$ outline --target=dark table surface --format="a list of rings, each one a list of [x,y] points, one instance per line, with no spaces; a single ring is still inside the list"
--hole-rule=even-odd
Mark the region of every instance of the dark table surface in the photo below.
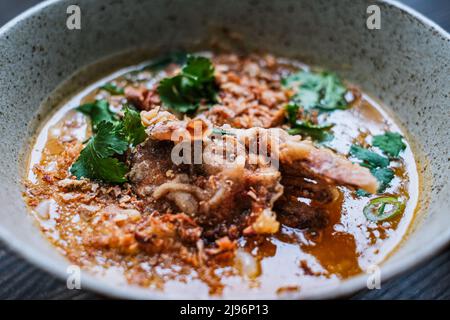
[[[13,253],[0,243],[0,299],[98,299],[102,297],[85,290],[68,290],[64,282],[36,268]],[[450,299],[450,247],[445,251],[416,268],[398,277],[382,283],[381,290],[364,290],[354,295],[351,299]],[[450,32],[450,0],[404,0],[402,1],[436,22]],[[0,26],[21,12],[40,1],[41,0],[0,0]]]

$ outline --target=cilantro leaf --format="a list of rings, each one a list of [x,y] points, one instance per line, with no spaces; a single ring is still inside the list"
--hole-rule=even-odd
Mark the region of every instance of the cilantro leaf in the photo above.
[[[288,133],[292,135],[296,135],[298,134],[308,136],[315,140],[320,142],[324,142],[332,140],[333,136],[328,130],[332,128],[332,124],[317,125],[312,123],[309,121],[303,121],[297,120],[293,128],[289,129]]]
[[[287,87],[295,90],[296,94],[293,96],[292,101],[302,106],[306,110],[316,109],[327,112],[339,109],[348,109],[348,104],[345,97],[347,90],[338,77],[334,74],[325,72],[319,73],[314,73],[306,71],[301,71],[287,77],[287,78],[282,79],[282,84]]]
[[[196,97],[188,91],[190,90],[189,85],[183,84],[184,78],[180,75],[170,78],[166,78],[161,81],[158,88],[158,92],[163,103],[167,105],[174,110],[183,113],[190,113],[196,111],[198,107],[198,103]]]
[[[83,150],[76,162],[71,166],[70,172],[79,179],[83,177],[86,178],[100,180],[111,183],[122,183],[126,181],[125,175],[128,170],[127,166],[122,162],[115,158],[101,158],[96,156],[92,151],[92,147],[88,144]]]
[[[322,99],[320,102],[319,108],[327,111],[337,109],[348,109],[348,104],[345,99],[345,95],[347,90],[343,85],[337,76],[333,74],[325,74],[324,83],[325,81],[325,91]]]
[[[106,83],[106,84],[99,88],[107,91],[111,94],[114,95],[123,95],[124,93],[124,89],[119,87],[114,84],[110,83]]]
[[[127,181],[124,175],[128,172],[128,168],[125,163],[122,162],[115,158],[102,158],[95,160],[97,161],[96,166],[97,174],[96,178],[110,183],[123,183]]]
[[[118,154],[122,154],[128,149],[128,143],[117,134],[117,127],[111,122],[102,121],[98,125],[98,129],[97,134],[92,137],[81,152],[78,158],[69,171],[78,178],[82,177],[102,180],[106,182],[117,183],[126,182],[125,175],[128,169],[125,164],[111,156]]]
[[[386,168],[372,168],[371,171],[372,175],[377,179],[379,183],[379,187],[377,191],[379,193],[383,193],[390,183],[394,177],[394,172],[392,169]]]
[[[297,120],[297,116],[299,109],[300,108],[298,104],[291,102],[287,104],[285,108],[286,112],[286,117],[291,126],[295,125],[295,124]]]
[[[357,189],[356,192],[355,191],[357,197],[367,197],[371,195],[372,194],[362,189]]]
[[[114,155],[115,153],[122,154],[128,149],[128,145],[127,141],[123,139],[120,135],[119,131],[118,126],[112,123],[108,122],[101,122],[98,126],[98,130],[95,136],[91,137],[90,141],[88,142],[92,144],[94,150],[99,157],[108,157]]]
[[[214,79],[214,67],[208,58],[189,56],[185,65],[182,69],[180,74],[170,78],[166,78],[161,81],[158,87],[158,92],[163,103],[176,111],[183,113],[190,113],[196,111],[201,101],[212,103],[216,101],[216,96],[217,86]]]
[[[183,76],[187,77],[200,82],[207,82],[213,79],[214,75],[214,67],[209,59],[202,57],[189,56],[186,64],[183,68],[182,71]]]
[[[145,127],[142,124],[141,120],[140,113],[130,107],[126,107],[124,112],[124,116],[120,130],[123,135],[126,139],[131,145],[135,146],[139,144],[144,141],[148,137],[145,131]]]
[[[385,132],[385,134],[379,135],[374,136],[373,139],[372,144],[382,150],[384,154],[385,154],[393,158],[397,158],[401,152],[406,148],[406,144],[402,140],[403,136],[398,133],[390,132]]]
[[[387,167],[390,163],[389,159],[369,150],[357,145],[352,145],[350,149],[350,154],[358,159],[363,161],[361,165],[369,168],[373,176],[378,180],[379,184],[378,193],[384,192],[387,187],[394,177],[394,171]],[[357,196],[365,196],[367,195],[357,190]]]
[[[91,137],[75,162],[70,169],[70,172],[78,178],[82,177],[100,180],[111,183],[122,183],[126,181],[125,175],[128,171],[127,165],[116,158],[118,155],[122,155],[128,148],[130,144],[134,146],[142,142],[146,139],[145,129],[141,122],[140,113],[128,107],[125,107],[123,120],[107,121],[102,121],[97,124],[97,130],[95,135]]]
[[[317,141],[321,142],[325,142],[329,141],[333,139],[333,135],[329,131],[333,126],[333,124],[315,124],[308,120],[297,120],[297,116],[299,108],[297,104],[290,102],[285,108],[286,112],[286,116],[292,128],[288,130],[288,133],[292,135],[296,135],[298,134],[308,136]]]
[[[361,165],[367,167],[371,169],[379,167],[383,168],[388,166],[390,161],[389,160],[389,159],[374,152],[357,145],[352,145],[350,149],[350,154],[355,157],[362,161]]]
[[[109,103],[105,100],[97,100],[92,103],[83,104],[76,108],[76,110],[81,112],[86,115],[90,117],[92,124],[93,130],[97,132],[97,127],[101,121],[116,123],[117,119],[114,113],[110,111],[109,107]]]

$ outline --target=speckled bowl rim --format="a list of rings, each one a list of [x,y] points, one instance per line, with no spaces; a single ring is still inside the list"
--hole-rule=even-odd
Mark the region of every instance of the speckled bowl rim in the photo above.
[[[171,294],[170,296],[164,293],[128,286],[119,286],[111,285],[106,281],[87,273],[83,273],[82,278],[82,285],[83,289],[87,289],[109,297],[133,299],[186,299],[187,297],[181,294]],[[450,241],[450,227],[446,232],[437,236],[434,241],[423,247],[414,254],[407,257],[401,261],[393,262],[383,267],[382,281],[385,281],[423,263],[428,259],[443,249]],[[62,280],[66,279],[67,275],[63,269],[52,261],[45,255],[34,251],[28,247],[26,243],[18,238],[0,225],[0,240],[17,254],[33,264]],[[300,294],[302,299],[325,299],[349,296],[351,294],[366,287],[367,276],[362,274],[344,281],[337,285],[333,286],[318,287],[308,294]],[[399,9],[424,25],[434,29],[442,38],[450,40],[450,34],[438,25],[420,13],[409,7],[394,0],[381,0],[388,5]],[[47,0],[32,7],[10,21],[0,28],[0,38],[15,25],[54,3],[58,2],[58,0]],[[299,298],[299,294],[292,294],[281,297],[293,299]],[[221,299],[221,297],[212,297],[212,299]],[[35,232],[39,232],[37,228]]]

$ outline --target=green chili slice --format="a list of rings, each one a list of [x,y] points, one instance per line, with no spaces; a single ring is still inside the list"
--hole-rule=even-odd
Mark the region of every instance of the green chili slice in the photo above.
[[[396,216],[402,212],[404,208],[404,204],[400,201],[393,197],[380,197],[371,200],[368,204],[364,207],[363,212],[365,216],[368,220],[376,222],[390,219]]]

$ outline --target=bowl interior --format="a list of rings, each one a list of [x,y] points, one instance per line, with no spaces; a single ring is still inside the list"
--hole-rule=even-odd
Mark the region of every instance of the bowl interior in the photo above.
[[[72,1],[63,0],[44,2],[13,21],[0,30],[0,106],[0,129],[1,183],[0,235],[6,243],[35,263],[61,277],[65,277],[67,261],[43,239],[25,208],[21,195],[23,190],[21,185],[31,140],[42,119],[70,95],[114,68],[167,52],[183,49],[192,50],[215,48],[249,51],[256,50],[299,59],[337,72],[389,107],[399,123],[409,132],[422,177],[422,191],[418,214],[407,240],[382,266],[382,277],[386,278],[426,258],[445,244],[450,238],[448,159],[449,149],[448,110],[449,106],[450,42],[448,34],[430,24],[427,20],[392,2],[375,1],[381,10],[381,30],[370,30],[366,27],[367,9],[374,1],[330,0],[309,1],[289,0],[285,1],[253,0],[233,1],[219,0],[212,2],[205,0],[181,1],[100,0],[96,1],[81,0],[77,2],[81,10],[81,30],[69,30],[66,26],[66,10]],[[86,287],[108,294],[124,297],[166,297],[147,290],[113,285],[86,275],[83,283]],[[301,294],[305,297],[328,297],[347,293],[365,286],[366,279],[364,275],[347,280],[341,286]]]

